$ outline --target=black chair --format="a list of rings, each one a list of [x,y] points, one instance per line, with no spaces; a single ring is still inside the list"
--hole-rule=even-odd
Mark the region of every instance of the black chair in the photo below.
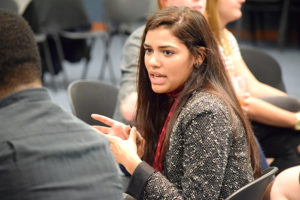
[[[267,84],[276,88],[282,91],[286,92],[286,88],[283,81],[282,76],[281,68],[279,64],[272,56],[257,48],[243,47],[240,48],[242,56],[249,69],[257,79],[263,83]]]
[[[100,114],[112,118],[114,111],[117,98],[118,90],[115,86],[100,81],[82,80],[78,80],[71,83],[68,87],[68,97],[71,108],[74,115],[88,124],[92,125],[103,124],[91,118],[91,114],[95,113],[96,114]]]
[[[300,0],[284,0],[284,5],[283,3],[281,22],[280,20],[279,35],[278,44],[280,49],[281,49],[285,46],[287,38],[287,33],[289,28],[290,16],[293,13],[300,13]]]
[[[71,107],[72,113],[80,119],[90,125],[104,125],[104,124],[95,120],[91,118],[91,114],[95,113],[96,114],[100,114],[112,118],[114,111],[117,98],[118,90],[115,86],[100,81],[82,80],[78,80],[71,83],[68,87],[68,95],[69,103]],[[129,177],[122,174],[121,177],[123,185],[124,190],[126,189],[129,182]]]
[[[17,13],[19,12],[18,6],[15,1],[9,0],[1,0],[0,3],[0,9],[4,10],[8,10],[12,12]]]
[[[49,46],[51,52],[51,56],[56,74],[62,71],[65,84],[68,86],[69,82],[66,68],[63,62],[67,60],[71,62],[76,62],[82,59],[85,59],[84,69],[81,74],[82,79],[86,78],[92,49],[96,39],[107,40],[107,30],[91,31],[91,22],[81,0],[32,0],[26,13],[25,13],[31,24],[35,33],[39,33],[46,34]]]
[[[261,37],[266,38],[265,34],[263,37],[260,33],[264,34],[265,30],[264,17],[267,13],[280,13],[280,22],[278,25],[279,27],[284,26],[283,22],[286,14],[283,8],[288,0],[247,0],[243,5],[242,9],[243,15],[243,16],[238,22],[236,26],[236,32],[237,30],[236,36],[238,40],[240,35],[240,30],[242,29],[242,25],[244,25],[246,19],[248,18],[250,27],[251,37],[253,43],[256,43],[258,39],[263,38]],[[263,31],[259,32],[257,31],[258,29]]]
[[[149,8],[151,3],[149,0],[103,0],[103,6],[105,10],[105,15],[107,23],[109,27],[110,34],[129,34],[133,31],[138,27],[146,22],[146,19],[149,14],[150,10]]]
[[[270,182],[272,178],[278,170],[278,168],[276,167],[271,167],[263,171],[263,175],[252,182],[249,183],[238,190],[225,199],[227,200],[261,200],[267,187]]]

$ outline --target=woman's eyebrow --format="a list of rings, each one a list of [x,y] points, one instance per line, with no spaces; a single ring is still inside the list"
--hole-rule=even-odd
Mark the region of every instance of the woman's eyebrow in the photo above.
[[[164,49],[169,48],[177,49],[177,47],[170,45],[162,45],[157,47],[160,49]],[[144,43],[143,46],[146,47],[150,47],[152,46],[146,43]]]
[[[163,45],[158,47],[161,49],[170,48],[177,49],[177,47],[169,45]]]

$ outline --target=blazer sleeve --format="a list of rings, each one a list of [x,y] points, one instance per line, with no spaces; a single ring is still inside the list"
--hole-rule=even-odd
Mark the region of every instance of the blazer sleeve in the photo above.
[[[233,135],[231,127],[229,122],[222,111],[218,112],[206,112],[206,111],[196,115],[195,117],[191,118],[186,126],[182,128],[184,141],[183,164],[183,175],[181,175],[181,187],[176,186],[160,173],[156,172],[151,174],[145,184],[140,184],[140,187],[144,187],[144,191],[143,196],[135,196],[135,198],[142,199],[218,199],[222,184]]]

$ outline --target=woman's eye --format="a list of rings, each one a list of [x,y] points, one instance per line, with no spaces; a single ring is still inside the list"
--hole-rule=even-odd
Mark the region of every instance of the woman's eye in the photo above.
[[[152,53],[152,49],[145,49],[145,53],[147,54]]]
[[[166,50],[162,52],[165,54],[163,55],[169,56],[175,54],[173,52]]]

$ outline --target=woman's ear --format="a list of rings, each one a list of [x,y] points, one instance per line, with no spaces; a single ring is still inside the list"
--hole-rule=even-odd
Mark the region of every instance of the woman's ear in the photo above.
[[[203,60],[201,56],[200,57],[199,55],[197,59],[195,59],[194,64],[194,68],[199,69],[201,67]]]
[[[202,64],[202,63],[204,60],[206,56],[205,49],[205,47],[200,47],[198,48],[197,59],[196,57],[194,66],[197,68],[199,68]]]

